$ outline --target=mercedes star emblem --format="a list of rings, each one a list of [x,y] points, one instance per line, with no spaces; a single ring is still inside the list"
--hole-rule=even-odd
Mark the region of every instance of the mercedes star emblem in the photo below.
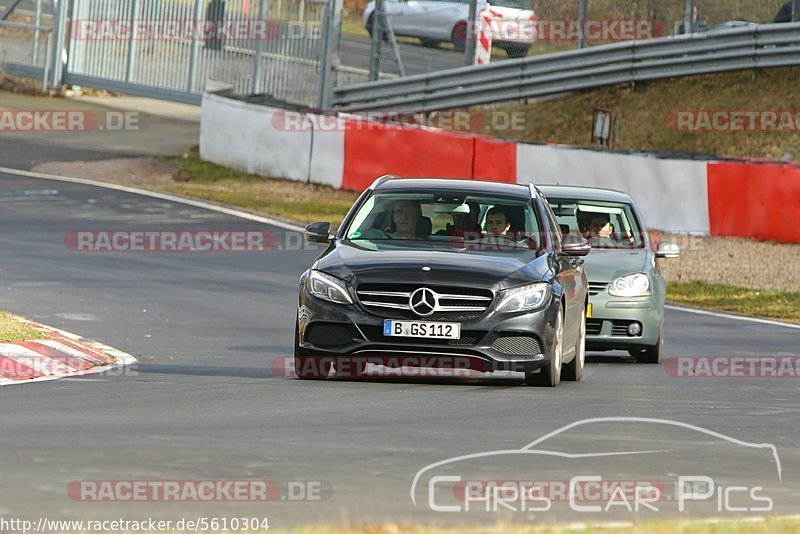
[[[431,289],[425,288],[420,288],[413,292],[410,297],[409,303],[412,310],[419,316],[426,317],[433,314],[437,305],[437,301],[436,294]]]

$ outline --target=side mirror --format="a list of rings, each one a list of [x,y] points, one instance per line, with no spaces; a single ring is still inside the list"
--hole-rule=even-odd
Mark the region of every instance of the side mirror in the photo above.
[[[315,222],[306,226],[303,236],[307,242],[320,243],[330,243],[331,239],[330,234],[331,226],[331,222]]]
[[[681,252],[680,248],[677,244],[669,242],[664,242],[660,242],[656,251],[656,258],[677,258],[680,256]]]
[[[563,236],[562,247],[562,252],[569,256],[579,257],[588,255],[591,250],[591,245],[584,237],[573,234],[566,234]]]

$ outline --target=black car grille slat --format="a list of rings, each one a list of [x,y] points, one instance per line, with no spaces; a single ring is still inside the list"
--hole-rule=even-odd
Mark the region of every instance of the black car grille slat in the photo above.
[[[591,282],[591,280],[588,284],[589,296],[593,296],[603,292],[607,291],[609,284],[602,282]]]
[[[532,336],[516,335],[500,335],[492,344],[493,349],[503,354],[517,356],[530,356],[537,355],[542,353],[540,344],[538,339]]]
[[[586,319],[586,335],[598,335],[601,333],[603,325],[603,320],[599,319]]]
[[[612,335],[617,336],[636,337],[632,336],[628,333],[628,327],[636,321],[620,320],[612,320]]]
[[[494,294],[489,290],[450,286],[411,284],[362,284],[357,287],[357,294],[360,302],[364,308],[372,314],[386,319],[407,319],[433,321],[448,321],[457,322],[470,320],[478,318],[491,306]],[[463,308],[456,310],[437,310],[431,315],[423,317],[419,316],[410,309],[402,309],[395,306],[408,306],[408,296],[400,296],[395,293],[410,294],[422,287],[430,289],[439,295],[439,306]]]

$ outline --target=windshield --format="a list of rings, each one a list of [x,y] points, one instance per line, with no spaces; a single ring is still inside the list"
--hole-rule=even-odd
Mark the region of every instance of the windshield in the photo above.
[[[363,242],[404,244],[415,248],[432,250],[455,246],[473,250],[536,250],[540,248],[540,227],[531,203],[518,199],[493,195],[445,193],[433,191],[419,192],[405,192],[377,193],[370,197],[358,211],[346,232],[346,238],[363,246]]]
[[[641,229],[630,203],[623,203],[589,200],[554,198],[547,198],[551,206],[563,233],[580,235],[588,239],[593,248],[621,249],[644,248],[644,241]]]

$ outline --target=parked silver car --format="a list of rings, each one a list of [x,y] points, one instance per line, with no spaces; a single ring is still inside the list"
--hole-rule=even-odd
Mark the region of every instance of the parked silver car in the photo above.
[[[585,258],[585,267],[589,284],[589,306],[587,312],[587,350],[626,350],[641,363],[659,363],[662,357],[664,336],[664,313],[666,285],[656,262],[656,258],[674,258],[679,256],[680,250],[676,244],[662,242],[656,251],[651,250],[651,243],[641,215],[630,196],[621,192],[593,188],[558,186],[539,186],[551,206],[563,233],[584,236],[592,245],[592,253]]]
[[[424,46],[435,47],[442,42],[452,42],[457,50],[464,50],[468,32],[469,1],[464,0],[384,0],[384,10],[396,35],[418,37]],[[495,0],[490,3],[493,10],[502,16],[497,25],[493,26],[493,46],[505,50],[510,57],[524,57],[535,42],[536,34],[536,20],[534,11],[530,0]],[[366,5],[363,15],[363,24],[371,36],[374,23],[375,0]],[[486,7],[486,0],[478,0],[478,12]]]

